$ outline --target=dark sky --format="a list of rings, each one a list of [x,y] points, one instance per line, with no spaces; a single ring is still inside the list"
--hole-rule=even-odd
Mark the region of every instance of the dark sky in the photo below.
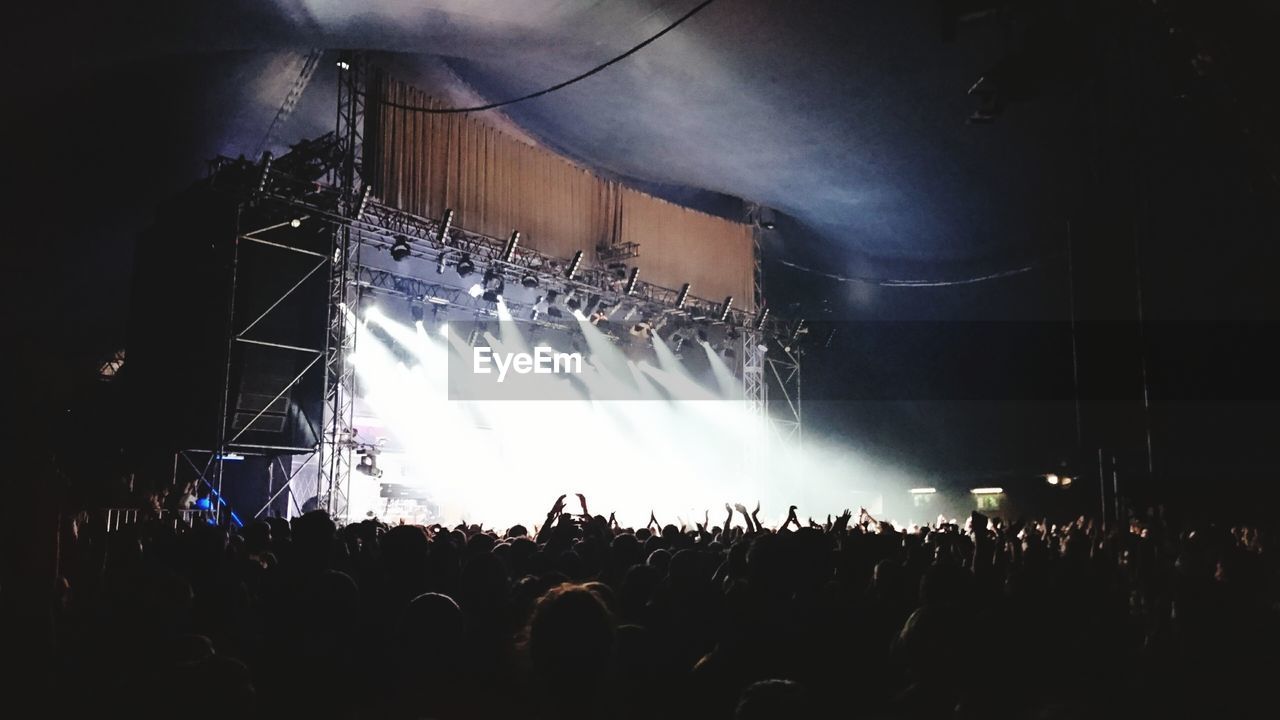
[[[719,0],[683,26],[625,62],[566,90],[508,109],[505,117],[535,139],[592,168],[641,183],[696,206],[722,207],[725,195],[774,207],[782,217],[768,242],[766,292],[775,309],[844,325],[829,351],[811,354],[806,397],[813,429],[917,466],[955,472],[1025,471],[1107,447],[1144,466],[1145,429],[1139,409],[1142,360],[1170,409],[1156,412],[1156,444],[1168,471],[1188,467],[1190,439],[1201,457],[1238,457],[1242,475],[1274,474],[1264,451],[1276,394],[1260,349],[1275,322],[1276,222],[1275,99],[1262,83],[1265,54],[1252,35],[1273,20],[1247,2],[1229,22],[1188,1],[1175,18],[1144,15],[1146,3],[1055,2],[983,16],[984,2]],[[618,54],[683,13],[693,2],[379,1],[355,4],[284,0],[188,4],[142,2],[125,11],[96,4],[21,19],[12,132],[17,148],[20,328],[27,372],[44,379],[37,407],[69,403],[68,376],[124,340],[133,239],[161,200],[197,178],[211,155],[254,153],[307,48],[368,47],[405,72],[450,79],[452,93],[497,100],[552,84]],[[334,71],[326,62],[280,139],[317,135],[332,126]],[[1077,344],[1085,394],[1083,441],[1077,442],[1072,388],[1066,248],[1073,241],[1077,311],[1098,328]],[[978,102],[964,93],[978,77],[995,72],[1009,92],[1002,115],[991,126],[965,124]],[[884,287],[882,280],[956,281],[1027,266],[1031,270],[1007,278],[945,287]],[[1136,257],[1140,257],[1148,312],[1166,330],[1138,336]],[[1204,77],[1194,74],[1190,60],[1204,47],[1213,50]],[[795,270],[781,260],[862,281],[842,282]],[[945,7],[972,14],[947,30]],[[1170,42],[1165,22],[1187,29]]]

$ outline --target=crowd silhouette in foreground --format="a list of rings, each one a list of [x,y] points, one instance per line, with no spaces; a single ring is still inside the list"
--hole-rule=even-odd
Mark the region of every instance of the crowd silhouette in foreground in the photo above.
[[[971,718],[1220,717],[1269,714],[1277,682],[1277,567],[1259,530],[1177,522],[1155,511],[1116,528],[1081,519],[1068,523],[1004,522],[975,513],[963,524],[897,529],[862,512],[801,523],[793,507],[784,527],[769,528],[740,504],[686,529],[651,519],[647,528],[621,528],[612,516],[591,515],[582,496],[572,513],[562,497],[533,529],[392,525],[370,520],[339,527],[323,512],[250,523],[245,528],[142,522],[107,534],[88,524],[70,528],[63,544],[64,579],[58,619],[59,688],[46,715],[392,718],[805,718]]]

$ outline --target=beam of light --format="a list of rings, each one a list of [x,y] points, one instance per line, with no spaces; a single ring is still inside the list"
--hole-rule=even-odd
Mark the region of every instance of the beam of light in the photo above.
[[[709,343],[703,342],[702,345],[707,355],[712,372],[722,395],[726,398],[740,400],[744,397],[741,384],[735,376],[733,372]]]
[[[627,358],[620,348],[600,330],[589,322],[585,316],[576,309],[573,314],[578,321],[578,328],[582,333],[593,364],[598,368],[616,378],[629,380],[630,374],[627,369]]]
[[[659,335],[655,334],[653,338],[653,344],[658,362],[658,367],[665,372],[670,373],[691,380],[692,378],[685,366],[675,355],[666,343]]]
[[[509,400],[449,400],[449,363],[470,362],[472,349],[455,330],[444,339],[422,327],[398,323],[377,312],[371,320],[386,333],[359,335],[358,352],[349,356],[357,373],[360,412],[389,436],[388,447],[378,459],[384,478],[352,477],[351,516],[384,515],[388,504],[378,496],[380,483],[392,481],[427,488],[448,523],[466,520],[504,528],[518,522],[530,527],[540,522],[553,499],[564,493],[584,492],[594,512],[616,512],[622,525],[643,526],[651,509],[663,523],[700,520],[707,509],[714,524],[722,524],[724,503],[762,504],[761,518],[774,526],[782,521],[790,504],[798,505],[802,521],[861,506],[880,514],[880,497],[923,485],[898,468],[879,464],[861,451],[806,441],[804,448],[779,437],[740,401],[726,400],[695,381],[681,363],[661,368],[663,343],[655,337],[658,366],[632,361],[591,323],[580,323],[590,364],[578,380],[529,374],[512,381],[520,393]],[[499,322],[499,330],[486,338],[492,347],[511,348],[513,343],[527,343],[518,325]],[[454,373],[454,382],[464,381],[467,373]],[[397,355],[396,344],[414,351]],[[464,389],[454,397],[471,397]]]

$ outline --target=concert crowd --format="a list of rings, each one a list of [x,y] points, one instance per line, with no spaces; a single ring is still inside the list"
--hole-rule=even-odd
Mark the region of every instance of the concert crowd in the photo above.
[[[688,528],[651,520],[646,528],[621,527],[613,516],[593,515],[580,495],[572,510],[561,496],[539,524],[501,529],[386,524],[372,519],[340,527],[321,511],[235,526],[146,520],[108,532],[87,520],[68,524],[62,544],[63,578],[57,603],[57,690],[40,716],[229,717],[435,718],[804,718],[964,718],[1229,717],[1258,713],[1275,695],[1280,610],[1275,555],[1261,530],[1170,517],[1159,508],[1109,526],[1084,518],[1060,524],[972,515],[966,522],[897,529],[863,511],[801,521],[793,507],[783,527],[765,527],[757,509],[727,505]]]

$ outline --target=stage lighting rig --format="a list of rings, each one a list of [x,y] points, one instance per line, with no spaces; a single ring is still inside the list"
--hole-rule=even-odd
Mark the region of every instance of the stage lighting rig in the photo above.
[[[637,265],[631,269],[625,288],[625,294],[629,296],[634,295],[638,282],[638,277],[639,269]]]
[[[437,241],[443,245],[449,245],[449,233],[454,216],[454,211],[451,209],[447,209],[444,214],[441,221],[439,231],[437,235]]]
[[[805,320],[801,319],[797,324],[786,344],[784,346],[784,350],[791,353],[797,346],[801,335],[807,334],[809,330],[805,323]]]
[[[520,231],[513,231],[502,252],[501,258],[503,262],[510,263],[514,258],[520,239]]]
[[[756,318],[753,328],[757,332],[763,329],[768,317],[769,313],[768,307],[764,307]]]
[[[484,288],[483,297],[486,301],[493,302],[497,302],[498,298],[502,295],[505,289],[505,282],[501,273],[492,268],[485,271],[484,280]]]
[[[354,218],[358,221],[361,220],[366,210],[368,202],[370,197],[372,186],[367,184],[362,187]]]
[[[377,458],[382,449],[382,440],[377,444],[359,444],[354,448],[356,453],[360,458],[356,467],[356,471],[367,476],[377,478],[382,477],[383,471],[378,467]]]
[[[273,154],[269,151],[264,151],[261,160],[261,170],[257,187],[256,189],[258,193],[264,192],[268,183],[269,177],[274,158]]]
[[[394,261],[400,262],[409,256],[411,252],[409,241],[407,237],[403,235],[396,235],[391,246],[389,252]]]
[[[581,249],[575,252],[575,253],[566,271],[566,278],[573,281],[580,267],[584,253]]]
[[[459,276],[464,278],[475,272],[475,266],[469,254],[464,253],[455,268],[455,269]]]
[[[683,309],[689,295],[691,287],[691,283],[684,283],[676,299],[675,304],[675,309]]]
[[[441,251],[437,259],[436,270],[438,274],[443,274],[447,264],[446,258],[447,256],[446,252]]]
[[[559,296],[559,292],[553,289],[549,289],[546,296],[545,301],[546,308],[545,311],[549,317],[558,318],[563,317],[562,313],[557,306]]]
[[[526,288],[537,288],[539,285],[539,281],[536,275],[529,273],[523,275],[521,281],[521,285]]]
[[[719,316],[719,322],[726,322],[731,312],[733,301],[733,296],[727,296],[723,304]]]

